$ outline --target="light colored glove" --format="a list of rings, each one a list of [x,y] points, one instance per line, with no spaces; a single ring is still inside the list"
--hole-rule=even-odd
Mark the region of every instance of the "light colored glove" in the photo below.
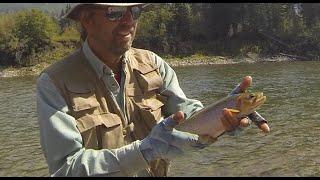
[[[146,138],[142,140],[139,147],[142,153],[146,160],[150,163],[150,162],[159,158],[164,159],[170,160],[178,156],[183,154],[184,152],[197,149],[201,149],[207,146],[209,144],[203,144],[198,141],[198,135],[193,134],[186,132],[179,131],[173,128],[183,119],[183,112],[179,111],[171,117],[171,116],[163,120],[154,127],[153,128],[150,133]]]

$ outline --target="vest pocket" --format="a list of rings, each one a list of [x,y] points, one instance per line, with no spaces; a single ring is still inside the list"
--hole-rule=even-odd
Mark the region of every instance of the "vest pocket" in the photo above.
[[[88,149],[98,149],[107,148],[111,149],[120,147],[124,145],[123,131],[121,118],[116,114],[111,113],[102,111],[100,104],[98,101],[94,90],[90,89],[72,89],[69,87],[71,102],[73,113],[72,113],[75,118],[77,123],[77,127],[81,134],[83,142],[84,147]]]
[[[77,119],[77,126],[82,136],[84,146],[89,149],[98,149],[107,148],[111,149],[120,147],[124,145],[123,136],[123,131],[121,119],[118,115],[111,113],[104,114],[95,114],[87,115]]]
[[[129,116],[128,116],[130,120],[134,123],[134,134],[136,139],[141,139],[147,136],[148,134],[154,126],[155,125],[162,119],[162,108],[166,102],[167,101],[166,97],[156,93],[155,91],[152,91],[148,94],[141,94],[138,88],[128,87],[126,88],[127,98],[127,109]]]
[[[78,96],[74,95],[72,99],[73,99],[73,110],[78,112],[81,111],[98,107],[100,106],[99,102],[96,99],[96,98],[95,94],[89,94],[86,96]]]
[[[144,99],[141,103],[137,103],[138,107],[139,105],[140,112],[140,116],[143,120],[150,131],[158,122],[158,121],[162,119],[161,107],[165,104],[164,103],[156,98],[151,98],[149,99]]]
[[[69,85],[67,84],[66,86],[67,88],[70,100],[70,104],[74,113],[75,118],[81,117],[87,114],[100,113],[96,111],[99,111],[100,104],[97,99],[94,89],[87,87],[79,88],[73,87],[76,85]]]
[[[148,67],[150,68],[140,69],[134,69],[134,71],[135,75],[140,87],[144,93],[158,89],[159,89],[160,86],[162,86],[163,82],[157,70],[157,69],[152,68]]]
[[[133,94],[128,92],[130,89],[127,90],[128,96],[132,95],[135,96],[133,101],[138,107],[140,116],[145,125],[148,130],[152,129],[162,117],[161,108],[164,104],[163,98],[160,98],[161,95],[157,94],[156,90],[157,90],[163,85],[163,81],[157,70],[157,67],[147,66],[141,66],[135,70],[134,68],[134,73],[139,85],[142,95],[137,92]],[[136,88],[132,88],[133,90]]]

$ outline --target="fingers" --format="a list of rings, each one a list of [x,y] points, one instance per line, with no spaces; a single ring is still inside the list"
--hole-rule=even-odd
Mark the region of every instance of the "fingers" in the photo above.
[[[270,129],[267,123],[264,122],[260,124],[259,123],[258,128],[262,130],[263,132],[268,133],[270,132]]]
[[[184,113],[182,111],[178,111],[178,112],[174,114],[175,115],[169,117],[165,119],[161,122],[166,130],[171,131],[172,131],[175,126],[176,126],[184,120]]]
[[[176,112],[173,116],[173,119],[179,123],[181,123],[184,119],[184,113],[181,111]]]
[[[247,88],[251,86],[252,82],[252,77],[250,76],[246,76],[245,78],[244,76],[242,83],[240,85],[241,92],[244,92]]]
[[[244,80],[239,84],[231,91],[230,95],[242,93],[246,91],[246,89],[252,85],[252,77],[250,76],[246,76],[242,79]]]
[[[223,118],[222,122],[225,127],[227,131],[231,131],[235,129],[238,126],[244,127],[248,127],[250,124],[250,120],[247,118],[243,118],[239,121],[238,117],[237,119],[238,112],[236,110],[224,108],[223,111]]]
[[[248,118],[244,118],[240,120],[240,126],[243,127],[248,127],[250,124],[250,122]]]

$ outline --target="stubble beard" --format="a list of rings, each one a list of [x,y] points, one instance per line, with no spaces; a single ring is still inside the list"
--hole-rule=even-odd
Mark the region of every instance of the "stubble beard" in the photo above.
[[[124,42],[120,40],[119,41],[115,38],[114,37],[111,44],[109,44],[109,50],[113,53],[118,56],[120,56],[122,55],[132,47],[133,40],[135,39],[136,29],[135,27],[135,30],[132,32],[130,40],[126,42]],[[130,27],[123,25],[125,26],[121,26],[115,31],[119,30],[123,29],[121,28],[130,29]]]
[[[130,41],[124,44],[119,43],[115,41],[112,41],[114,42],[110,44],[109,47],[110,52],[112,52],[114,54],[118,56],[121,56],[122,55],[132,47],[132,43],[134,38],[134,35],[130,40]]]

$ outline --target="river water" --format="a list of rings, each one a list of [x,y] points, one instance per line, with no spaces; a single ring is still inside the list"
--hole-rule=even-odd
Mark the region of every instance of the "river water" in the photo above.
[[[320,68],[320,62],[311,62],[270,62],[250,64],[238,64],[183,67],[175,67],[181,86],[188,97],[201,100],[205,106],[227,95],[238,82],[239,84],[244,76],[249,75],[253,76],[253,85],[249,90],[254,91],[263,91],[267,98],[267,102],[257,111],[268,120],[271,130],[270,134],[265,134],[253,125],[245,129],[241,136],[234,137],[226,135],[220,137],[218,141],[206,148],[199,151],[190,152],[185,155],[174,160],[171,165],[170,176],[320,176]],[[37,121],[35,93],[35,87],[36,77],[26,77],[24,78],[0,78],[0,85],[0,169],[0,176],[48,176],[48,170],[39,143],[39,131]]]

